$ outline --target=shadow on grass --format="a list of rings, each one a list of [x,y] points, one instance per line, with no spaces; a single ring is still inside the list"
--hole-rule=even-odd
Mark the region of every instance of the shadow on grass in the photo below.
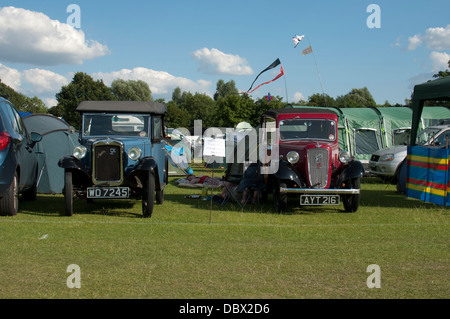
[[[403,194],[394,191],[382,190],[363,190],[361,194],[361,205],[368,206],[378,207],[393,208],[408,208],[412,209],[416,208],[425,209],[434,209],[442,207],[432,203],[424,202],[419,200],[413,199],[409,199]]]
[[[99,215],[123,217],[134,218],[141,218],[143,214],[131,211],[137,200],[97,200],[89,202],[85,199],[74,199],[74,215]],[[25,201],[21,200],[19,206],[19,213],[24,215],[47,216],[64,217],[65,205],[64,197],[60,196],[46,195],[42,195],[38,194],[36,201]]]

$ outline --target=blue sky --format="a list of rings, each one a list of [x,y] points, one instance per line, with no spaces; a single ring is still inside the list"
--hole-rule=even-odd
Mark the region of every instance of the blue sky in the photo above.
[[[233,1],[196,0],[186,1],[160,1],[48,0],[0,1],[0,7],[0,79],[22,93],[41,98],[50,106],[55,104],[55,95],[62,86],[70,82],[75,72],[85,72],[109,85],[116,78],[145,80],[149,85],[154,98],[170,99],[174,88],[178,86],[185,91],[213,94],[218,80],[234,80],[239,90],[246,91],[259,72],[279,57],[285,73],[285,77],[263,86],[251,94],[255,99],[270,94],[280,96],[291,103],[322,91],[319,75],[325,92],[334,98],[347,93],[353,88],[368,87],[378,104],[386,102],[403,104],[405,99],[410,97],[414,85],[432,78],[432,74],[445,69],[450,58],[450,2],[446,0],[414,1],[393,0],[267,1]],[[369,28],[366,21],[375,12],[366,10],[370,4],[378,4],[380,28]],[[78,4],[80,15],[78,20],[67,20],[75,11],[66,12],[70,4]],[[274,78],[274,72],[265,72],[256,84]],[[296,49],[291,38],[295,35],[306,35]],[[310,44],[314,52],[304,56],[300,53]],[[80,29],[66,24],[80,21]]]

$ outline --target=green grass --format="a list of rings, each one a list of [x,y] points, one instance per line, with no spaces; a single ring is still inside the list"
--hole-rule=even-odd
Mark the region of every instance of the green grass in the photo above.
[[[363,179],[361,206],[357,213],[343,213],[343,206],[296,208],[296,200],[290,202],[290,211],[282,215],[275,213],[270,202],[258,207],[250,205],[241,210],[237,205],[212,206],[208,201],[185,199],[185,195],[200,194],[202,190],[177,187],[171,177],[171,184],[166,188],[164,205],[156,205],[151,219],[141,218],[141,202],[136,200],[100,201],[89,204],[83,200],[75,201],[75,214],[71,217],[60,217],[58,213],[64,209],[64,198],[59,195],[39,195],[36,202],[21,202],[18,216],[0,218],[0,298],[256,298],[300,298],[448,298],[450,287],[449,213],[447,208],[409,199],[395,192],[395,186],[378,183],[376,178]],[[69,274],[66,270],[69,264],[78,264],[81,270],[81,289],[69,289],[66,284]],[[372,264],[380,265],[381,272],[381,288],[368,289],[366,282],[368,275],[366,268]],[[220,176],[224,171],[216,171],[214,176]],[[196,169],[196,174],[205,173]]]

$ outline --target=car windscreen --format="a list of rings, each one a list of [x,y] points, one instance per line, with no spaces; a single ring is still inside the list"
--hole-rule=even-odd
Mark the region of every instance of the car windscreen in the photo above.
[[[279,126],[280,140],[311,139],[316,139],[332,141],[336,140],[336,127],[335,122],[331,120],[321,119],[288,119],[280,121]]]
[[[149,137],[149,115],[141,114],[113,114],[85,113],[83,116],[83,136],[100,136],[115,135],[128,136]]]
[[[441,128],[431,128],[431,127],[425,129],[419,133],[416,140],[416,144],[420,146],[431,145],[441,146],[447,144],[447,141],[446,141],[448,133],[446,134],[442,134],[437,137],[438,135],[442,130]]]

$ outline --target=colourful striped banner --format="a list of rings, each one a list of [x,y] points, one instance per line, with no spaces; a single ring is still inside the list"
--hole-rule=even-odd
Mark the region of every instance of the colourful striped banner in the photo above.
[[[416,146],[408,147],[407,164],[407,170],[406,193],[407,197],[419,199],[423,201],[435,203],[436,204],[450,206],[450,195],[448,191],[450,185],[449,176],[450,151],[446,149],[438,149]]]

